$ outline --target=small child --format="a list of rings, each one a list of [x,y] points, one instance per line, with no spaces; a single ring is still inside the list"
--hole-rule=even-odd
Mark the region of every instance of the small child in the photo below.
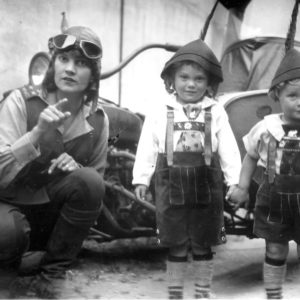
[[[286,261],[289,249],[289,241],[294,240],[297,244],[298,256],[300,257],[299,245],[300,241],[300,135],[300,53],[294,49],[288,51],[279,66],[270,86],[269,96],[281,104],[282,113],[269,115],[255,125],[244,138],[245,147],[247,151],[243,163],[238,187],[232,190],[230,199],[237,207],[248,201],[248,191],[251,179],[257,166],[264,167],[265,175],[257,193],[254,220],[254,233],[259,237],[265,239],[266,247],[265,259],[263,267],[263,276],[267,299],[282,299],[282,286],[286,272]]]
[[[166,64],[161,74],[169,95],[167,101],[156,108],[155,113],[146,117],[139,143],[133,173],[133,184],[136,185],[135,194],[140,199],[144,199],[152,177],[155,172],[155,186],[156,212],[159,242],[163,246],[169,248],[167,263],[167,274],[169,299],[182,299],[185,271],[187,263],[188,251],[191,247],[193,260],[196,298],[210,298],[210,290],[213,273],[213,257],[212,246],[226,242],[223,213],[223,172],[228,187],[237,184],[241,165],[240,154],[224,108],[213,98],[217,90],[219,83],[223,80],[221,66],[211,49],[201,40],[195,40],[180,48]]]

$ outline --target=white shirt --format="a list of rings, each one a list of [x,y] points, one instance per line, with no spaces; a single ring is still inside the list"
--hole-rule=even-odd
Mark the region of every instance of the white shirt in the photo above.
[[[165,142],[167,122],[167,105],[173,107],[174,111],[174,122],[180,122],[189,121],[183,110],[183,106],[175,100],[174,96],[170,96],[166,101],[153,112],[146,116],[139,142],[133,172],[133,185],[142,184],[149,186],[150,182],[155,170],[158,153],[165,153]],[[212,151],[219,154],[220,163],[225,179],[225,183],[229,186],[238,183],[241,164],[241,160],[239,150],[234,136],[228,121],[228,117],[222,105],[210,98],[206,97],[201,101],[202,110],[198,116],[194,121],[200,122],[204,122],[204,109],[211,106],[212,120],[211,126],[212,138]],[[174,152],[180,136],[180,131],[174,131],[174,135],[173,139]]]
[[[253,126],[249,133],[243,137],[243,140],[247,154],[253,158],[258,160],[257,165],[266,168],[268,159],[268,146],[270,139],[271,134],[277,141],[281,141],[285,134],[285,133],[282,127],[284,123],[282,120],[282,114],[273,114],[263,117],[265,118]],[[277,147],[276,154],[275,164],[276,168],[276,174],[280,174],[280,168],[282,156],[282,149],[278,148]]]

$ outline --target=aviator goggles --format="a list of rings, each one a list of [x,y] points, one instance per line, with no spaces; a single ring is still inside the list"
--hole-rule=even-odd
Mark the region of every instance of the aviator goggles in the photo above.
[[[50,42],[52,43],[52,44],[56,49],[63,50],[71,46],[75,46],[79,47],[87,58],[92,59],[97,59],[101,58],[102,54],[102,49],[96,44],[90,41],[84,40],[80,40],[78,41],[76,37],[72,35],[64,34],[59,34],[58,36],[52,37]]]

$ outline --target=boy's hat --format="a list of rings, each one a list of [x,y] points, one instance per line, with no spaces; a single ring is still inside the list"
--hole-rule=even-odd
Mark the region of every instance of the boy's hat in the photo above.
[[[214,76],[217,82],[223,81],[223,76],[221,66],[218,60],[215,55],[212,51],[201,39],[197,39],[183,46],[173,55],[169,61],[167,61],[161,74],[161,78],[165,79],[164,78],[167,74],[170,68],[170,66],[177,62],[188,60],[188,61],[192,61],[198,64],[206,71],[210,74]]]
[[[282,60],[277,70],[271,83],[271,85],[270,90],[271,90],[278,84],[285,81],[292,80],[298,78],[300,78],[300,52],[295,49],[290,49],[292,50],[288,50],[286,54]]]

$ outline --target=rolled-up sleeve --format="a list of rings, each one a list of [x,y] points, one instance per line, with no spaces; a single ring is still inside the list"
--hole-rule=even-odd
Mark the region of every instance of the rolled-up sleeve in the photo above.
[[[25,103],[20,92],[17,90],[12,92],[9,96],[0,103],[0,118],[1,122],[0,131],[0,188],[5,188],[15,177],[24,166],[40,155],[40,151],[31,142],[30,137],[30,133],[27,133],[27,116]]]
[[[243,139],[244,145],[248,155],[255,159],[259,159],[260,157],[259,148],[260,150],[260,142],[262,138],[262,134],[266,132],[268,132],[267,131],[262,120],[261,122],[259,122],[250,130],[248,134],[243,137]]]
[[[237,184],[239,180],[239,176],[241,168],[241,158],[239,149],[234,135],[228,120],[227,114],[223,107],[219,106],[217,115],[216,120],[216,133],[218,141],[218,153],[220,158],[220,162],[221,168],[224,174],[225,182],[228,186],[235,184]]]
[[[155,170],[158,152],[158,139],[155,133],[155,129],[157,126],[154,119],[151,115],[148,115],[145,120],[138,145],[135,162],[133,170],[133,180],[132,182],[134,185],[141,184],[148,186],[150,185],[150,182]]]

